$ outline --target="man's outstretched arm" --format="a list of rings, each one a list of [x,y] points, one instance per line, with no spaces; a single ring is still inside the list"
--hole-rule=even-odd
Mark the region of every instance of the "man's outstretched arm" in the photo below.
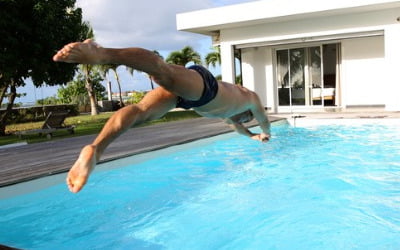
[[[268,140],[269,139],[271,134],[270,129],[270,123],[268,117],[265,112],[264,108],[261,103],[257,94],[253,93],[252,96],[251,100],[252,100],[251,104],[250,109],[253,114],[255,119],[257,120],[260,127],[264,134],[268,136]]]
[[[259,141],[264,142],[268,141],[270,136],[263,133],[259,134],[251,132],[248,128],[241,123],[234,120],[230,118],[226,119],[225,118],[225,122],[230,125],[230,127],[240,134],[251,138],[251,139]]]

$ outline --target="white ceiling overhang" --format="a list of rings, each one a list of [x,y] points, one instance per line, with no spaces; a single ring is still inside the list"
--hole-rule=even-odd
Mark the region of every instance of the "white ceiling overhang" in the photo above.
[[[340,0],[332,1],[310,0],[297,1],[295,0],[266,0],[228,6],[185,13],[177,14],[177,29],[179,30],[208,35],[212,35],[224,29],[229,29],[269,23],[300,20],[306,18],[315,18],[323,16],[329,16],[376,11],[400,7],[400,1],[380,0]]]

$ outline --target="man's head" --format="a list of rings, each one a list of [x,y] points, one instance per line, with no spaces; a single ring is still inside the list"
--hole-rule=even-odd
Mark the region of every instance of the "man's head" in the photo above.
[[[253,114],[250,110],[246,110],[248,111],[243,112],[231,117],[231,120],[238,123],[245,123],[249,122],[254,118]]]

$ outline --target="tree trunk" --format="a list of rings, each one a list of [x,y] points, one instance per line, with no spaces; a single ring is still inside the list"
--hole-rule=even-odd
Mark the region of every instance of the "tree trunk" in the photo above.
[[[0,108],[3,102],[3,100],[6,94],[7,88],[8,90],[8,85],[4,85],[6,86],[2,86],[0,89]]]
[[[149,76],[150,81],[151,85],[151,88],[153,91],[154,87],[153,81],[151,76]]]
[[[86,82],[85,86],[88,92],[88,94],[90,102],[91,108],[91,115],[98,115],[99,113],[97,106],[97,101],[94,89],[92,83],[91,84],[90,79],[86,78]]]
[[[8,103],[5,112],[0,115],[0,136],[2,136],[6,135],[5,131],[7,123],[8,118],[12,110],[16,96],[17,96],[15,83],[12,79],[10,85],[10,94],[8,98]]]
[[[90,77],[91,66],[89,65],[83,65],[83,69],[85,74],[85,88],[87,89],[91,107],[91,115],[98,115],[99,113],[97,106],[97,101],[94,89]]]
[[[118,85],[119,93],[120,106],[121,108],[125,106],[122,99],[122,92],[119,78],[118,74],[116,70],[114,70],[115,77]]]

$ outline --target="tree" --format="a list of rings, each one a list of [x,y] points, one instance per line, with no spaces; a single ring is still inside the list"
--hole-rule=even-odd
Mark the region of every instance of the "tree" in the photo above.
[[[205,62],[208,67],[210,64],[214,67],[216,67],[217,63],[219,65],[221,65],[221,61],[220,48],[219,46],[215,47],[214,46],[214,51],[207,54],[205,58]],[[241,56],[241,52],[239,49],[235,49],[234,52],[235,63],[237,63],[239,64],[240,68],[240,73],[236,75],[235,80],[235,84],[243,85],[242,84],[242,77],[241,73],[242,71]],[[217,77],[216,75],[216,79],[220,80],[222,78],[219,74]]]
[[[239,66],[240,73],[236,75],[236,79],[235,83],[239,85],[243,85],[242,74],[242,66],[241,51],[240,49],[236,49],[234,50],[235,66],[237,62]],[[235,67],[236,69],[236,66]]]
[[[43,99],[38,99],[35,104],[36,105],[52,105],[59,104],[60,102],[60,100],[55,96],[49,96],[51,97],[47,97]]]
[[[130,103],[135,104],[139,103],[143,98],[146,94],[146,92],[133,92],[129,100]]]
[[[188,46],[187,46],[182,49],[183,50],[171,52],[167,58],[166,61],[168,63],[186,66],[187,63],[192,62],[195,64],[201,64],[201,57],[198,53],[194,51],[192,47]]]
[[[153,78],[149,75],[148,76],[150,80],[151,88],[153,91],[154,87]],[[153,50],[153,53],[160,57],[163,61],[164,60],[163,56],[156,50]]]
[[[127,66],[126,67],[127,71],[133,76],[135,69],[131,67]],[[147,75],[149,78],[151,86],[151,89],[155,89],[154,88],[153,78],[149,75]],[[163,56],[156,50],[153,50],[153,53],[158,56],[163,60],[164,60]]]
[[[99,114],[98,106],[97,99],[98,101],[95,91],[94,84],[95,82],[91,75],[96,74],[94,73],[100,74],[101,69],[99,65],[81,64],[80,64],[79,68],[82,73],[83,71],[84,79],[84,85],[87,91],[90,103],[91,109],[91,115],[95,115]],[[85,37],[87,38],[94,39],[94,34],[93,30],[90,26],[86,31]]]
[[[214,47],[214,51],[207,54],[205,58],[205,62],[208,67],[210,64],[214,67],[216,67],[217,63],[219,66],[221,63],[220,47],[218,46],[219,47]]]
[[[5,127],[15,100],[18,94],[17,88],[24,85],[24,79],[31,78],[34,86],[40,86],[45,83],[50,86],[64,84],[73,78],[77,66],[73,64],[55,63],[51,60],[54,53],[65,44],[71,41],[83,40],[87,29],[88,25],[82,22],[82,10],[79,8],[75,8],[75,0],[59,0],[55,1],[41,0],[0,0],[0,103],[2,103],[4,98],[8,97],[8,104],[5,112],[0,117],[0,135],[5,135]]]
[[[58,98],[61,103],[72,103],[80,105],[85,105],[89,103],[88,95],[87,93],[87,89],[85,85],[87,77],[83,72],[79,72],[76,76],[74,80],[69,82],[66,86],[58,89],[57,94]],[[91,75],[90,78],[92,82],[93,90],[97,100],[103,99],[105,94],[106,89],[101,83],[103,79],[99,71],[91,71]]]
[[[111,64],[104,64],[99,66],[100,71],[105,78],[107,78],[108,73],[110,70],[113,71],[115,79],[116,79],[118,87],[119,92],[119,96],[120,106],[124,108],[124,104],[122,98],[122,92],[119,75],[118,74],[117,69],[119,65]],[[127,67],[128,71],[132,74],[133,74],[133,70],[134,69],[130,68]],[[131,69],[132,69],[132,71],[130,70]]]
[[[82,85],[84,86],[88,94],[89,99],[91,107],[91,115],[95,115],[99,114],[97,102],[98,98],[96,94],[96,90],[95,86],[96,84],[100,84],[100,82],[104,80],[101,75],[98,65],[94,65],[82,64],[80,66],[81,71],[83,74],[83,80],[84,80]],[[104,90],[106,89],[103,86]]]

